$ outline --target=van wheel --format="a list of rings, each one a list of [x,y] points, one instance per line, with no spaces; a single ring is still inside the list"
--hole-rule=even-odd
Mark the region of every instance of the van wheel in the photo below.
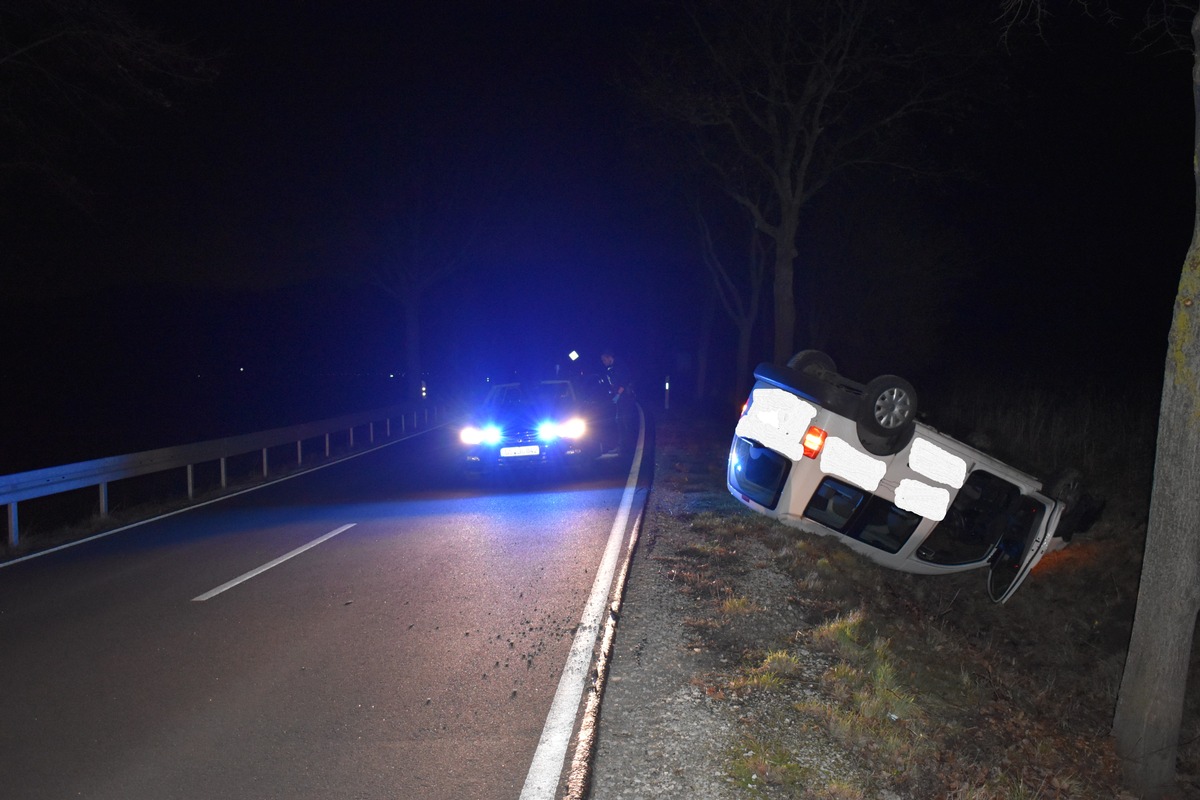
[[[870,433],[879,436],[899,438],[914,427],[917,411],[917,397],[914,389],[910,383],[902,378],[892,375],[885,375],[873,379],[866,387],[860,412],[858,423]]]
[[[1082,475],[1078,469],[1068,468],[1057,477],[1049,489],[1049,495],[1055,500],[1064,504],[1069,509],[1078,503],[1082,495]]]
[[[799,352],[792,356],[787,363],[788,368],[820,377],[823,374],[837,374],[836,366],[831,357],[820,351],[813,349],[807,349]]]

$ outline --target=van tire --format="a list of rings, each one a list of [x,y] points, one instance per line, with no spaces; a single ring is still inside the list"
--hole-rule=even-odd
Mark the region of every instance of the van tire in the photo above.
[[[892,375],[882,375],[867,383],[857,423],[867,432],[873,435],[891,438],[904,439],[915,425],[918,404],[916,392],[908,380]]]
[[[1082,475],[1078,469],[1068,468],[1058,475],[1049,489],[1049,494],[1055,501],[1065,504],[1069,509],[1078,503],[1083,493],[1082,488]]]
[[[792,369],[818,377],[828,374],[833,375],[837,374],[836,366],[831,357],[820,351],[813,349],[806,349],[798,352],[788,360],[787,366]]]

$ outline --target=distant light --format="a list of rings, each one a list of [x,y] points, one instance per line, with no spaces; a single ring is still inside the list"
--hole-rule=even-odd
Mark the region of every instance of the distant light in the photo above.
[[[388,377],[390,378],[388,379],[393,379],[395,378],[395,374],[394,373],[390,373]]]
[[[239,372],[243,372],[245,371],[244,366],[243,368],[239,368]]]
[[[573,361],[578,360],[579,356],[578,351],[572,350],[569,354],[569,358]]]

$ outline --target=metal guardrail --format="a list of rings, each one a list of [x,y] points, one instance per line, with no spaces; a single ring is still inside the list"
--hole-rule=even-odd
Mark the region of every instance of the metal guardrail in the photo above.
[[[195,497],[194,467],[209,462],[220,462],[220,487],[227,488],[227,458],[261,451],[262,477],[269,476],[269,449],[295,442],[296,464],[303,465],[304,443],[323,439],[325,458],[331,457],[331,435],[347,431],[350,450],[355,448],[355,431],[362,428],[370,444],[375,442],[377,424],[382,426],[381,436],[391,438],[395,422],[401,433],[418,428],[438,418],[437,406],[409,404],[342,416],[331,419],[225,438],[110,457],[0,476],[0,502],[7,508],[8,547],[15,548],[19,542],[18,502],[90,487],[97,487],[100,516],[108,516],[108,487],[111,482],[186,467],[187,493],[189,501]]]

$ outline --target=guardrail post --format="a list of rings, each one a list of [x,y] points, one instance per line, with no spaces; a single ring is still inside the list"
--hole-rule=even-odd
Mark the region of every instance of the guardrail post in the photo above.
[[[227,488],[227,470],[226,457],[220,457],[220,485],[222,489]]]
[[[391,422],[390,417],[385,418],[385,438],[391,438]]]
[[[325,441],[325,457],[329,458],[331,452],[330,441],[330,434],[326,433],[324,437]]]
[[[267,478],[269,473],[268,454],[268,448],[264,447],[262,450],[262,474],[263,478]]]
[[[108,482],[102,482],[98,485],[99,501],[99,512],[101,517],[107,517],[109,512],[108,493]]]
[[[302,467],[302,440],[297,440],[296,445],[296,449],[297,465]]]
[[[189,464],[186,466],[187,480],[187,496],[189,500],[194,500],[194,465]]]
[[[406,415],[402,413],[400,418],[401,426],[401,434],[406,433]]]
[[[374,421],[368,423],[368,429],[369,443],[373,444],[375,440],[374,435]]]
[[[8,532],[8,546],[14,548],[18,545],[19,540],[18,533],[18,503],[14,501],[7,504]]]
[[[350,449],[353,449],[355,444],[354,437],[354,427],[352,426],[349,430],[349,445]]]

